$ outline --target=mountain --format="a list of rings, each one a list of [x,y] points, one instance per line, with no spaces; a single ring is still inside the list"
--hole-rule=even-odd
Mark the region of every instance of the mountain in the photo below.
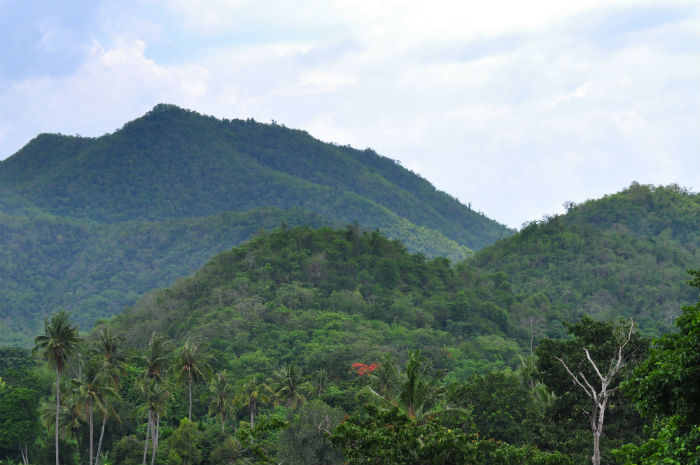
[[[509,317],[509,309],[518,303],[512,289],[499,275],[479,272],[465,263],[454,265],[444,258],[426,259],[423,255],[409,253],[401,242],[389,240],[379,232],[367,232],[351,226],[341,230],[326,227],[314,230],[306,227],[277,229],[215,256],[200,270],[170,287],[144,295],[135,306],[107,322],[99,323],[94,332],[106,325],[116,334],[123,334],[129,347],[144,347],[154,331],[181,345],[186,339],[206,341],[219,369],[227,368],[240,376],[256,373],[267,373],[278,364],[296,362],[308,373],[320,368],[333,367],[338,371],[333,376],[351,380],[353,373],[346,371],[352,363],[377,361],[388,352],[403,355],[418,348],[440,368],[449,368],[456,377],[465,379],[470,373],[519,364],[518,354],[527,341],[527,333]]]
[[[369,149],[363,151],[321,142],[302,131],[245,120],[219,120],[163,103],[117,131],[94,139],[43,133],[0,164],[0,276],[0,344],[28,344],[40,329],[43,318],[58,309],[70,309],[83,329],[91,327],[97,319],[112,316],[132,304],[143,292],[171,284],[176,278],[193,273],[213,255],[281,224],[340,227],[356,223],[367,230],[380,229],[390,237],[402,240],[409,250],[431,257],[445,256],[455,261],[513,232],[434,188],[429,182]]]
[[[566,214],[531,223],[518,233],[476,253],[468,262],[483,272],[503,272],[518,294],[530,296],[520,311],[521,319],[529,321],[537,333],[554,335],[564,329],[554,323],[562,320],[571,321],[586,315],[599,319],[634,318],[643,332],[654,335],[671,330],[682,305],[695,301],[697,297],[693,289],[684,284],[688,279],[686,269],[697,269],[700,262],[700,195],[675,186],[652,186],[633,183],[630,187],[618,193],[577,205],[569,203]]]

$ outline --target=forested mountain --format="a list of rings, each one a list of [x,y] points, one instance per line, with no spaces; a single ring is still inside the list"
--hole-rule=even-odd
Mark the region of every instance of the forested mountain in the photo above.
[[[657,187],[633,183],[630,187],[618,193],[577,205],[568,204],[566,214],[531,223],[517,234],[477,253],[468,262],[486,272],[504,271],[517,293],[529,296],[525,304],[530,322],[537,333],[555,335],[557,330],[551,321],[574,320],[584,315],[603,320],[634,317],[644,332],[651,334],[670,331],[682,305],[696,299],[696,291],[684,285],[687,269],[696,268],[700,262],[700,195],[691,193],[677,186]]]
[[[295,362],[309,370],[330,366],[345,367],[358,360],[376,360],[386,353],[420,349],[440,367],[449,367],[459,377],[490,367],[516,366],[519,344],[526,345],[527,331],[511,318],[508,311],[519,303],[502,274],[484,274],[465,264],[454,266],[445,258],[427,259],[420,254],[411,255],[399,241],[392,241],[377,232],[362,232],[356,226],[340,230],[326,228],[316,229],[304,228],[279,229],[259,236],[230,251],[218,254],[194,275],[179,280],[174,286],[145,295],[134,307],[107,323],[114,333],[125,334],[128,346],[143,346],[155,331],[179,343],[186,339],[205,340],[217,351],[220,366],[246,374],[264,371],[275,364]],[[350,374],[342,372],[335,375],[345,378]]]
[[[196,270],[212,256],[250,238],[261,229],[271,230],[281,224],[342,227],[356,223],[367,229],[380,229],[390,237],[402,240],[411,251],[457,260],[513,231],[464,206],[423,179],[370,149],[362,151],[321,142],[302,131],[245,120],[220,120],[168,105],[158,105],[150,112],[113,133],[95,139],[43,133],[0,164],[0,276],[0,343],[28,344],[46,316],[57,309],[69,309],[84,330],[101,317],[111,316],[134,303],[137,296],[151,289],[166,286]]]
[[[473,211],[390,159],[379,156],[370,149],[362,151],[320,142],[303,131],[246,120],[220,120],[162,103],[141,118],[128,123],[119,131],[94,139],[42,134],[0,165],[0,183],[50,213],[111,223],[129,220],[208,216],[225,211],[246,211],[261,207],[295,208],[316,212],[332,222],[345,225],[356,221],[370,229],[380,228],[393,236],[410,226],[430,229],[470,249],[478,249],[510,233],[507,228]]]

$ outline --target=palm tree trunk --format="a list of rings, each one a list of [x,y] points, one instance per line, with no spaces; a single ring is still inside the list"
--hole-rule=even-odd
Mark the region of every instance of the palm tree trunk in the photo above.
[[[59,369],[57,363],[56,370],[56,407],[55,430],[55,464],[59,465],[59,440],[58,436],[59,428],[60,402],[60,378]]]
[[[188,373],[188,377],[189,397],[189,409],[188,420],[192,422],[192,379],[191,368]]]
[[[250,407],[251,430],[252,429],[254,428],[254,420],[256,412],[256,401],[254,398],[253,400]]]
[[[101,448],[105,429],[105,425],[107,420],[107,416],[108,415],[104,414],[102,423],[100,436],[99,438],[98,445],[95,458],[95,465],[98,465]]]
[[[153,447],[151,459],[151,465],[154,465],[158,445],[159,427],[159,422],[160,414],[156,412],[156,423],[154,429],[154,434],[152,435],[153,439]]]
[[[152,411],[153,410],[149,409],[148,416],[148,420],[146,433],[145,442],[144,452],[143,456],[142,465],[146,465],[146,460],[148,447],[149,433],[151,429],[151,425]]]
[[[92,403],[92,399],[90,398],[88,402],[89,418],[89,465],[93,465],[94,461],[93,449],[94,441],[93,442],[94,430],[93,414]]]

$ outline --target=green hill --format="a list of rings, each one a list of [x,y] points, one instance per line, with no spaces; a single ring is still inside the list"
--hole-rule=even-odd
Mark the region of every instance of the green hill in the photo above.
[[[418,254],[411,255],[400,242],[390,240],[377,232],[362,232],[350,226],[344,230],[298,228],[274,230],[216,256],[192,276],[179,280],[174,286],[145,295],[134,307],[107,323],[116,334],[124,334],[130,347],[142,347],[154,331],[163,334],[178,344],[188,339],[207,341],[221,368],[228,368],[242,376],[258,372],[266,373],[277,364],[296,362],[308,372],[323,367],[349,368],[353,362],[378,360],[387,352],[405,355],[408,350],[420,349],[440,367],[450,368],[455,377],[466,379],[467,374],[486,369],[517,365],[521,346],[526,345],[527,333],[511,321],[508,310],[518,302],[510,286],[498,273],[491,275],[479,272],[465,264],[453,266],[444,258],[429,260]],[[333,375],[350,379],[350,371]]]
[[[518,293],[532,296],[521,311],[525,320],[536,322],[540,333],[557,334],[557,325],[552,323],[563,319],[570,321],[585,315],[604,320],[633,317],[644,331],[653,334],[670,330],[681,306],[697,299],[693,289],[683,284],[687,280],[686,269],[697,268],[700,259],[700,196],[675,186],[659,187],[634,184],[621,192],[577,205],[570,204],[566,214],[530,224],[517,234],[479,252],[470,260],[471,264],[486,272],[504,271]]]
[[[58,309],[71,310],[83,329],[91,327],[97,319],[114,315],[135,302],[137,296],[151,289],[163,287],[201,267],[212,256],[252,237],[258,230],[275,228],[281,224],[340,227],[356,223],[367,229],[380,229],[390,237],[402,240],[411,251],[458,260],[513,231],[473,211],[398,164],[369,150],[362,151],[320,142],[302,131],[241,120],[220,120],[168,105],[158,105],[150,112],[113,133],[94,139],[42,133],[0,165],[0,235],[3,245],[0,255],[0,343],[28,344],[41,327],[43,318]]]

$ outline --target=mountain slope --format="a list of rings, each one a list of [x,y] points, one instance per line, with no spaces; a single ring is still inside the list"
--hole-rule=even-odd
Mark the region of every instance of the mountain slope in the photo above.
[[[676,186],[646,186],[635,183],[621,192],[577,205],[569,205],[568,213],[540,222],[534,222],[512,237],[502,240],[476,254],[469,262],[485,272],[503,271],[519,293],[537,296],[521,309],[524,319],[538,322],[541,332],[554,331],[551,320],[574,320],[585,314],[600,319],[635,318],[643,331],[652,334],[672,330],[672,323],[679,313],[680,306],[696,300],[693,289],[683,284],[687,280],[686,269],[697,268],[700,261],[700,195],[690,193]]]
[[[248,121],[214,119],[170,105],[158,105],[152,111],[112,134],[89,140],[51,135],[41,135],[0,165],[0,183],[53,214],[109,222],[143,219],[152,220],[173,217],[202,217],[225,211],[246,211],[258,207],[298,208],[316,212],[339,224],[358,222],[371,229],[387,227],[402,218],[419,227],[433,230],[465,247],[477,249],[511,233],[507,228],[473,211],[398,165],[374,154],[320,142],[302,131]],[[399,184],[388,179],[401,179]]]
[[[100,318],[112,316],[130,305],[145,291],[171,284],[176,278],[193,273],[213,255],[251,238],[259,229],[271,229],[281,224],[340,227],[356,223],[367,229],[380,229],[391,237],[401,239],[411,251],[458,260],[511,231],[436,190],[430,183],[377,153],[322,143],[302,131],[248,121],[214,119],[170,105],[158,105],[150,112],[113,133],[95,139],[42,133],[0,165],[0,315],[0,343],[29,344],[47,315],[59,309],[70,309],[84,330]]]
[[[155,330],[178,343],[187,339],[207,341],[219,365],[242,376],[256,372],[267,373],[277,364],[296,362],[307,372],[326,367],[338,367],[334,376],[349,379],[354,375],[348,370],[353,362],[378,360],[387,352],[403,354],[408,350],[420,349],[440,367],[448,367],[461,378],[481,368],[512,366],[518,363],[519,342],[525,341],[525,333],[511,322],[507,310],[516,300],[511,288],[497,276],[480,273],[465,265],[452,266],[443,257],[427,261],[422,255],[410,255],[400,242],[389,240],[377,232],[362,232],[352,226],[344,230],[297,228],[275,230],[215,256],[200,270],[170,287],[146,295],[132,308],[106,323],[115,333],[125,335],[129,346],[141,348]]]

